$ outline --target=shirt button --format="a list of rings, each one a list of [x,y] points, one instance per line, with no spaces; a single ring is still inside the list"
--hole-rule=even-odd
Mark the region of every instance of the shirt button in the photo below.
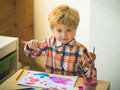
[[[62,69],[62,67],[59,68]]]

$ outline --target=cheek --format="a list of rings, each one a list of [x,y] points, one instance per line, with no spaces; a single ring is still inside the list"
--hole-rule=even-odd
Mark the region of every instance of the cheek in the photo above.
[[[68,36],[72,38],[73,37],[75,36],[75,33],[70,34]]]
[[[58,33],[54,32],[53,33],[54,36],[58,36]]]
[[[76,33],[75,31],[73,34],[73,38],[76,34]]]
[[[53,34],[57,39],[61,37],[60,36],[58,33],[53,33]]]

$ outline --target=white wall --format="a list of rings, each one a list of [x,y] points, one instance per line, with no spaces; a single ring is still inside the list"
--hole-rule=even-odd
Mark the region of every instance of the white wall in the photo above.
[[[48,16],[48,15],[54,7],[55,7],[61,4],[67,4],[72,7],[77,9],[80,13],[81,20],[77,30],[76,39],[80,42],[84,44],[84,45],[88,47],[89,42],[89,38],[90,22],[90,0],[34,0],[34,21],[35,25],[34,23],[35,27],[35,38],[41,40],[45,39],[45,38],[50,36],[51,34],[52,36],[52,33],[49,27]],[[43,57],[41,58],[36,58],[38,59],[42,59],[40,63],[38,63],[42,66],[44,66],[43,61],[44,58]],[[37,62],[41,60],[36,60]]]
[[[120,44],[120,36],[119,38],[120,32],[120,0],[91,0],[91,7],[90,30],[90,39],[89,37],[90,46],[89,46],[90,48],[95,45],[96,49],[97,58],[96,62],[96,66],[98,71],[98,79],[108,80],[111,81],[111,90],[120,90],[120,85],[119,83],[120,79],[119,74],[120,76],[120,52],[119,48]]]
[[[89,22],[90,17],[89,19],[90,13],[90,0],[76,0],[78,1],[70,0],[50,0],[52,1],[46,0],[34,0],[34,10],[35,14],[34,12],[35,20],[34,19],[35,23],[35,38],[43,40],[44,39],[52,34],[52,33],[49,27],[48,19],[48,15],[52,9],[58,5],[63,4],[67,4],[72,7],[77,9],[80,13],[81,20],[77,30],[77,34],[76,37],[78,41],[86,45],[87,47],[89,43],[89,29],[90,25],[89,27],[90,23],[89,25],[90,21]]]

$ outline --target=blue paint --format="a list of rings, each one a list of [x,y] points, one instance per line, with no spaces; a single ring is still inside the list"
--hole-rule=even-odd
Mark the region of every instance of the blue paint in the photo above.
[[[45,73],[40,73],[36,74],[33,75],[37,75],[41,77],[40,78],[50,77],[49,76],[49,74]]]

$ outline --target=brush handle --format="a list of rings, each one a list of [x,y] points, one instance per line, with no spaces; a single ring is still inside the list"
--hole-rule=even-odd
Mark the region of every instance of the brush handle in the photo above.
[[[22,40],[21,43],[25,45],[27,42],[28,41]]]
[[[92,70],[94,67],[94,58],[95,50],[95,46],[93,49],[92,61],[91,65],[90,78],[92,78],[91,74],[92,76]]]

